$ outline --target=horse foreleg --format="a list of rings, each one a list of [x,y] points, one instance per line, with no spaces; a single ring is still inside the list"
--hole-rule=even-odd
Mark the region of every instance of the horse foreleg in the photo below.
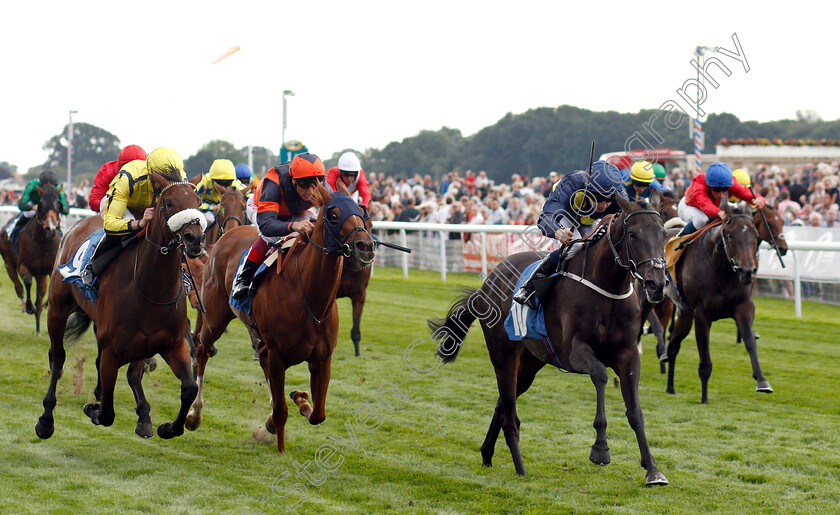
[[[49,352],[50,378],[48,390],[43,401],[44,411],[36,423],[35,430],[38,437],[42,439],[49,439],[54,432],[54,422],[53,413],[56,403],[56,388],[66,357],[66,352],[64,346],[64,336],[67,318],[69,314],[68,310],[62,310],[57,307],[49,310],[47,324],[51,342],[51,347]]]
[[[511,453],[517,475],[525,476],[526,474],[519,444],[519,428],[516,410],[517,388],[517,376],[523,347],[519,345],[513,347],[508,341],[508,347],[503,350],[499,360],[494,360],[494,364],[499,394],[499,402],[501,406],[500,424],[505,436],[505,440]]]
[[[307,403],[301,403],[295,396],[295,392],[292,393],[292,398],[299,407],[300,413],[309,420],[310,424],[315,425],[319,424],[326,419],[326,397],[330,379],[331,369],[331,355],[321,361],[309,364],[310,374],[310,387],[313,395],[314,409]]]
[[[284,391],[285,385],[285,376],[286,366],[279,352],[267,349],[265,360],[267,364],[269,380],[269,385],[273,402],[272,411],[272,417],[277,437],[277,448],[280,453],[285,453],[284,436],[284,429],[288,416],[288,408],[286,402]],[[261,352],[261,362],[263,361]]]
[[[608,465],[611,460],[606,435],[607,420],[605,410],[605,390],[608,379],[608,373],[605,365],[597,358],[589,345],[576,337],[572,344],[572,352],[569,358],[571,367],[574,371],[589,374],[596,391],[596,414],[593,424],[596,434],[596,441],[592,446],[589,458],[594,463],[600,465]]]
[[[135,397],[136,407],[135,411],[138,416],[138,420],[135,429],[135,433],[142,438],[151,438],[154,434],[150,416],[150,406],[146,399],[142,386],[142,379],[145,367],[145,364],[143,360],[133,362],[129,365],[126,374],[127,381]]]
[[[366,297],[366,290],[362,290],[361,294],[351,297],[352,307],[352,315],[353,325],[350,333],[354,346],[355,354],[356,358],[360,356],[360,343],[361,339],[360,324]]]
[[[41,337],[40,328],[40,321],[43,305],[43,300],[47,290],[47,276],[39,276],[36,280],[36,297],[35,308],[36,330],[36,336]]]
[[[712,363],[709,348],[709,342],[711,322],[707,318],[705,314],[700,309],[695,314],[695,321],[694,328],[699,357],[698,373],[701,381],[701,404],[708,404],[708,384],[712,369]]]
[[[198,391],[198,387],[192,375],[191,363],[188,345],[182,337],[177,346],[166,351],[162,356],[181,383],[180,408],[176,419],[171,423],[164,423],[159,426],[157,432],[162,439],[169,439],[183,434],[188,411],[191,405],[196,398]]]
[[[102,352],[99,367],[99,374],[102,387],[102,399],[101,403],[93,404],[86,404],[83,409],[85,414],[90,418],[92,423],[96,425],[102,425],[107,427],[112,425],[115,417],[113,402],[114,391],[116,380],[118,374],[119,364],[115,354],[111,348],[105,348]]]
[[[13,252],[10,247],[8,250],[8,255],[4,250],[3,258],[7,272],[15,289],[16,294],[22,303],[22,311],[26,310],[23,298],[23,288],[20,281],[18,273],[17,259],[13,256]]]
[[[18,273],[23,279],[23,284],[25,291],[25,302],[24,311],[28,314],[35,314],[35,308],[31,300],[31,296],[32,276],[28,269],[23,265],[19,263]]]
[[[618,359],[614,368],[620,380],[621,389],[626,408],[626,417],[637,438],[641,456],[641,465],[646,471],[646,485],[667,485],[668,481],[656,466],[654,458],[650,450],[646,437],[644,425],[644,418],[639,401],[638,387],[640,371],[640,357],[631,351],[628,351]]]
[[[662,331],[661,335],[657,334],[657,354],[661,363],[660,372],[664,375],[666,372],[665,363],[668,359],[667,354],[666,337],[665,333],[668,326],[673,334],[673,323],[675,307],[672,301],[667,296],[664,300],[655,306],[654,311]]]
[[[693,316],[685,312],[681,311],[675,319],[667,348],[668,372],[666,392],[675,395],[674,382],[675,362],[681,347],[681,343],[689,333],[693,324]]]
[[[95,400],[100,403],[102,399],[102,387],[100,375],[100,367],[102,351],[101,348],[97,344],[97,356],[95,361],[97,382],[94,392]],[[96,334],[96,329],[94,324],[94,334]]]
[[[753,374],[753,377],[756,381],[756,392],[772,393],[773,389],[767,380],[763,377],[763,372],[760,366],[757,353],[757,345],[752,327],[754,318],[754,306],[751,302],[738,306],[734,317],[746,349],[750,356]]]

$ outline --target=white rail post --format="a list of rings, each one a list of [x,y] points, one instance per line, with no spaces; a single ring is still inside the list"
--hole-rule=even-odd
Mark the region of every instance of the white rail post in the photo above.
[[[447,269],[446,250],[445,243],[448,233],[444,231],[440,231],[438,234],[440,235],[440,247],[441,269],[441,280],[446,283],[447,277]]]
[[[402,253],[403,270],[403,274],[404,278],[408,278],[408,253]],[[400,236],[401,246],[407,247],[407,237],[405,229],[400,229]]]
[[[485,231],[480,233],[481,249],[481,257],[482,277],[486,277],[488,272],[487,263],[487,252],[486,248],[487,240]]]
[[[802,300],[801,295],[801,281],[797,257],[797,251],[791,250],[793,256],[794,272],[794,285],[795,307],[795,315],[798,319],[802,317],[802,308],[801,304]]]

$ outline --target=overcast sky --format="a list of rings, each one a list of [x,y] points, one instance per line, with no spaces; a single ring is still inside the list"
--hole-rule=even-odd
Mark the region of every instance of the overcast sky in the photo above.
[[[737,53],[732,35],[736,33],[750,70],[734,58],[718,55],[732,75],[711,68],[719,88],[710,88],[703,109],[708,112],[731,112],[743,120],[765,121],[795,117],[797,109],[814,109],[825,119],[840,119],[838,96],[837,28],[839,8],[833,3],[788,2],[778,9],[772,3],[704,2],[461,2],[456,0],[413,2],[226,1],[56,2],[3,2],[0,9],[0,158],[23,170],[47,160],[41,145],[67,125],[69,110],[77,110],[73,121],[90,123],[116,134],[123,144],[139,144],[149,151],[160,146],[174,147],[186,159],[211,139],[265,146],[278,153],[281,140],[282,91],[289,88],[287,139],[300,139],[314,153],[327,157],[344,148],[379,148],[427,129],[458,128],[467,136],[511,113],[521,113],[531,108],[568,104],[592,110],[632,112],[680,99],[676,90],[697,74],[690,63],[696,45],[717,46]],[[242,49],[214,66],[211,62],[234,43]]]

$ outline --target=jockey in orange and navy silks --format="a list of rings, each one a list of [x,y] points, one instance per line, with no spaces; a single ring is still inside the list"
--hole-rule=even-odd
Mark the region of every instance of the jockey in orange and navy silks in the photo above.
[[[339,157],[338,166],[330,168],[327,174],[326,181],[332,191],[341,191],[337,189],[337,181],[340,180],[344,183],[350,196],[360,204],[368,206],[372,198],[367,180],[358,158],[353,152],[345,152]]]
[[[559,240],[564,246],[577,239],[587,236],[595,229],[597,220],[612,212],[611,206],[613,195],[617,194],[626,198],[621,174],[616,166],[605,161],[598,161],[592,164],[591,175],[584,171],[579,171],[567,174],[561,180],[556,182],[540,213],[538,225],[544,235]],[[528,280],[517,292],[514,296],[515,301],[532,309],[536,307],[533,297],[535,292],[534,282],[549,277],[556,271],[561,260],[561,250],[557,249],[547,255]],[[570,257],[580,250],[583,244],[573,244],[564,255]]]
[[[141,160],[145,162],[147,155],[145,151],[138,145],[128,145],[121,150],[117,160],[108,162],[102,165],[95,177],[93,186],[91,189],[89,197],[89,208],[95,212],[101,213],[101,201],[107,193],[111,182],[124,165],[134,160]]]
[[[679,236],[691,234],[704,225],[712,218],[716,217],[725,220],[726,215],[720,206],[722,201],[732,195],[758,208],[764,207],[765,201],[762,196],[756,195],[748,188],[738,183],[733,181],[733,174],[728,164],[721,162],[715,162],[708,167],[707,171],[694,177],[685,195],[678,205],[678,213],[681,219],[687,222],[686,226],[680,231]]]
[[[252,246],[235,283],[231,293],[234,299],[243,300],[255,293],[252,288],[254,274],[264,259],[269,247],[293,232],[310,234],[315,225],[309,218],[314,218],[315,212],[310,210],[314,203],[318,182],[323,183],[326,175],[325,168],[320,158],[314,154],[303,153],[296,156],[291,162],[278,165],[269,170],[260,183],[256,219],[259,236]]]

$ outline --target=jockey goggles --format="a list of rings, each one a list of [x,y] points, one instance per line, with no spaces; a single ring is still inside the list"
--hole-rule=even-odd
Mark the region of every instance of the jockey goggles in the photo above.
[[[357,171],[349,171],[341,170],[339,171],[342,176],[350,177],[354,177],[358,176],[359,172]]]
[[[728,192],[730,188],[725,186],[723,187],[711,187],[711,190],[715,192]]]
[[[322,176],[309,176],[311,177],[306,177],[295,179],[295,184],[302,189],[309,189],[314,186],[318,182],[323,183],[325,178]]]

